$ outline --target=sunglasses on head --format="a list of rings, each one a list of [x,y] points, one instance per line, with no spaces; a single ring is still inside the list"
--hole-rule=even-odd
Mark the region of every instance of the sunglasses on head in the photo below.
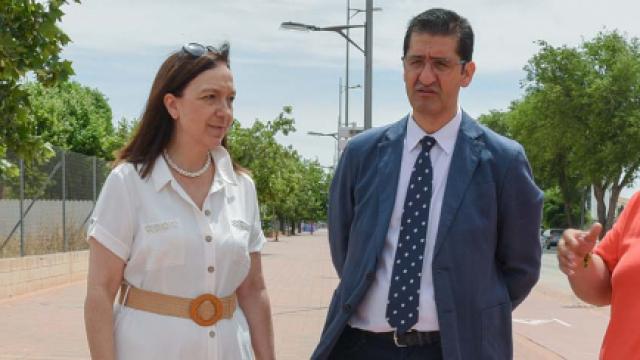
[[[182,51],[194,57],[199,57],[204,55],[209,52],[216,54],[218,54],[221,52],[213,46],[205,46],[198,43],[193,42],[183,45]]]

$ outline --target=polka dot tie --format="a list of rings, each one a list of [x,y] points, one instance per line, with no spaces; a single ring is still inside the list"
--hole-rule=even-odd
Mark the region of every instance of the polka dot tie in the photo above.
[[[404,333],[412,327],[418,320],[420,287],[423,258],[425,254],[427,227],[432,190],[432,166],[428,151],[437,143],[433,137],[425,136],[421,141],[422,148],[413,167],[405,200],[401,220],[400,232],[393,267],[386,312],[387,321],[400,334]]]

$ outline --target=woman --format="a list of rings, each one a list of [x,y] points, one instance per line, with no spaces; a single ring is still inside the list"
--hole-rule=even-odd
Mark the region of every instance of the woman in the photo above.
[[[637,323],[640,319],[639,283],[640,279],[640,191],[632,197],[613,227],[596,247],[596,240],[602,229],[602,225],[595,223],[588,232],[571,229],[566,230],[558,246],[558,259],[561,270],[567,275],[574,293],[585,302],[598,306],[611,305],[610,321],[601,348],[600,359],[638,359],[640,355],[640,334],[637,330]]]
[[[218,50],[191,42],[167,58],[157,73],[137,133],[118,155],[118,163],[105,182],[91,219],[88,235],[90,257],[85,314],[88,342],[93,359],[227,359],[274,359],[273,334],[269,301],[262,274],[260,251],[265,241],[261,228],[256,194],[253,182],[243,169],[233,163],[226,149],[226,134],[233,121],[232,106],[235,95],[232,73],[229,68],[228,43]],[[116,307],[112,305],[119,289],[120,293]]]

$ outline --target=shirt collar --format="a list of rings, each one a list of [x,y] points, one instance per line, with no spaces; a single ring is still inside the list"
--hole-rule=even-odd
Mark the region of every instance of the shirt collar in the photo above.
[[[227,183],[233,185],[237,185],[237,179],[236,174],[233,168],[233,163],[227,150],[222,146],[218,146],[210,151],[215,167],[215,174],[211,192],[214,192],[223,187]],[[159,191],[168,183],[174,179],[167,164],[162,155],[159,155],[155,161],[151,177],[155,190]]]
[[[227,149],[222,146],[218,146],[213,149],[210,152],[213,158],[216,169],[216,173],[214,179],[212,193],[221,187],[226,183],[234,186],[238,184],[236,172],[233,167],[233,163],[229,153],[228,153]]]
[[[435,133],[429,134],[422,129],[416,122],[411,112],[410,117],[410,121],[407,122],[407,127],[406,144],[410,150],[416,147],[424,136],[432,136],[436,141],[438,146],[449,156],[453,151],[462,119],[462,112],[459,106],[457,112],[454,116],[447,124],[437,131]]]

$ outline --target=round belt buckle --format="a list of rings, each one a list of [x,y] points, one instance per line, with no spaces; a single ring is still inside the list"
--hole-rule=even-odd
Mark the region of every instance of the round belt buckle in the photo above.
[[[211,294],[204,294],[197,297],[191,301],[189,311],[191,319],[199,325],[202,326],[210,326],[214,324],[222,318],[223,312],[223,305],[219,298]],[[214,313],[212,317],[208,319],[203,318],[198,311],[201,305],[206,302],[210,302],[214,307]]]

